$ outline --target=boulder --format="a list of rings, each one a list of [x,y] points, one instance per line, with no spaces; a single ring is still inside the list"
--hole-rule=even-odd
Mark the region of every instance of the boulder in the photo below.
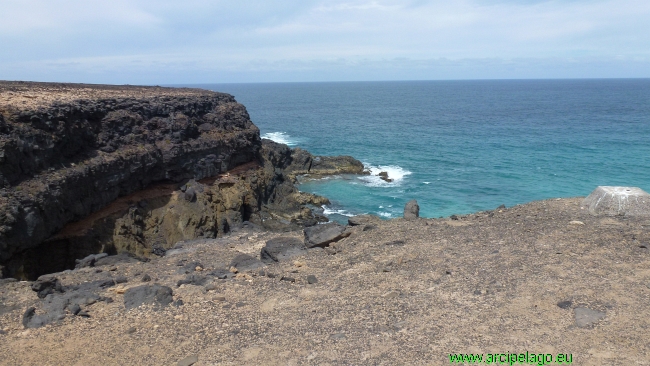
[[[195,202],[196,200],[196,191],[193,187],[189,187],[184,193],[184,199],[189,202]]]
[[[128,289],[124,294],[124,303],[126,309],[130,309],[135,308],[141,305],[153,305],[156,307],[165,307],[173,302],[173,292],[171,288],[167,286],[163,286],[156,284],[151,285],[144,285]]]
[[[279,237],[267,241],[265,246],[261,250],[261,256],[260,254],[261,261],[268,264],[285,260],[298,255],[304,254],[306,248],[304,243],[300,239],[293,237]]]
[[[56,292],[60,293],[65,292],[60,282],[57,278],[48,276],[42,276],[31,284],[31,289],[36,292],[38,297],[42,299],[48,295]]]
[[[317,225],[310,227],[304,229],[304,240],[306,248],[324,247],[351,234],[345,231],[345,227],[335,222],[325,224]]]
[[[407,202],[404,209],[404,219],[411,220],[419,218],[419,206],[416,200],[412,200],[408,202]]]
[[[650,216],[650,194],[636,187],[604,186],[599,186],[583,201],[582,206],[586,208],[591,215],[615,216]]]
[[[348,225],[350,226],[369,225],[378,223],[382,220],[378,216],[366,214],[367,215],[359,215],[351,217],[348,220]]]
[[[246,254],[239,254],[231,261],[230,266],[236,268],[238,272],[242,272],[257,269],[266,265],[256,258]]]
[[[98,254],[92,254],[85,257],[81,259],[76,259],[75,262],[76,263],[75,268],[77,269],[87,267],[91,267],[95,266],[95,265],[98,260],[108,256],[108,254],[106,253],[100,253]]]
[[[393,179],[389,178],[388,173],[384,171],[383,171],[378,174],[379,178],[389,183],[393,181]]]

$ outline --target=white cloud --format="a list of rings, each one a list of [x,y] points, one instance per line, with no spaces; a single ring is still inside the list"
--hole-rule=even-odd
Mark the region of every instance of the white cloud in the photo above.
[[[449,69],[455,63],[458,71],[470,63],[487,74],[503,75],[504,64],[518,65],[512,75],[525,75],[527,61],[531,76],[543,65],[574,72],[573,63],[609,65],[613,62],[628,62],[629,76],[649,76],[639,65],[650,59],[650,2],[638,0],[559,1],[467,0],[421,0],[417,1],[381,0],[230,1],[188,0],[182,2],[167,0],[114,0],[110,2],[79,0],[1,0],[0,17],[0,79],[25,78],[53,78],[70,75],[89,81],[108,82],[136,77],[163,82],[171,77],[193,79],[201,75],[244,75],[247,69],[259,77],[289,77],[291,66],[305,72],[300,75],[306,78],[322,77],[347,78],[349,69],[367,76],[373,72],[358,72],[364,67],[384,70],[384,78],[403,77],[406,67],[429,70],[428,74],[413,72],[413,77],[437,77],[436,69]],[[607,74],[605,67],[590,67],[594,76]],[[500,60],[495,63],[480,60]]]

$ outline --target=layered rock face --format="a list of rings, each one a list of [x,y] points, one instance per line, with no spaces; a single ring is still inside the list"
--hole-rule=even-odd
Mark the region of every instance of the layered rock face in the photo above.
[[[316,223],[319,219],[304,204],[325,204],[326,199],[298,192],[284,172],[293,162],[318,159],[303,151],[299,151],[300,159],[285,145],[261,141],[258,128],[252,123],[245,108],[230,95],[196,89],[9,82],[0,82],[0,253],[0,265],[7,267],[8,275],[25,278],[49,271],[46,267],[59,268],[75,265],[69,261],[96,252],[128,252],[145,256],[170,247],[178,240],[216,236],[247,221],[272,229],[283,230]]]

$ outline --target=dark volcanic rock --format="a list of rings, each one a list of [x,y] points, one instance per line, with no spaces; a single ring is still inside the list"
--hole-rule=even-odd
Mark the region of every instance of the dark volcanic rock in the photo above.
[[[305,150],[298,148],[291,150],[291,163],[286,167],[285,171],[290,174],[296,175],[301,174],[329,175],[338,174],[365,174],[363,164],[359,161],[349,156],[314,156]]]
[[[202,90],[141,87],[1,82],[0,91],[11,90],[13,94],[34,93],[42,95],[30,105],[5,101],[0,105],[1,129],[5,130],[0,147],[0,184],[10,191],[9,195],[0,198],[0,225],[4,228],[0,233],[0,261],[7,261],[14,253],[34,247],[63,228],[69,222],[81,219],[109,204],[117,198],[132,193],[158,181],[178,181],[210,177],[240,164],[258,159],[260,146],[259,130],[250,120],[245,108],[230,95]],[[215,127],[206,131],[197,127],[205,124]],[[54,98],[60,102],[45,102]],[[83,94],[92,89],[93,94]]]
[[[416,200],[412,200],[408,202],[407,202],[404,209],[404,218],[408,220],[417,219],[419,216],[419,206]]]
[[[136,256],[132,254],[128,253],[121,253],[117,255],[107,256],[100,256],[98,259],[96,254],[96,261],[94,265],[97,266],[115,265],[121,263],[129,263],[144,262],[148,261],[148,259]]]
[[[252,270],[265,266],[265,264],[256,258],[253,257],[246,254],[239,254],[231,261],[230,266],[236,268],[240,272]]]
[[[294,237],[279,237],[267,241],[265,247],[262,248],[260,257],[262,262],[267,263],[272,263],[284,260],[294,256],[304,254],[306,248],[303,241]]]
[[[56,292],[60,293],[65,292],[60,282],[57,278],[48,276],[43,276],[31,284],[31,289],[36,292],[39,298],[43,299],[48,295]]]
[[[366,214],[367,215],[359,215],[351,217],[348,219],[348,223],[350,226],[367,225],[377,224],[377,223],[381,222],[381,218],[378,217],[378,216]]]
[[[307,248],[320,247],[324,247],[349,235],[350,234],[345,232],[345,227],[337,223],[331,223],[318,225],[304,229],[305,245]]]
[[[153,305],[156,307],[163,307],[173,303],[173,292],[171,288],[167,286],[163,286],[156,284],[151,285],[144,285],[128,289],[124,294],[124,302],[126,309],[131,309],[143,305]]]
[[[65,287],[65,292],[54,290],[58,287],[63,288],[57,280],[53,282],[51,278],[47,278],[46,281],[36,281],[37,287],[44,287],[44,290],[54,289],[43,297],[41,304],[41,313],[36,315],[35,310],[25,312],[23,319],[23,325],[27,328],[37,328],[53,322],[57,322],[65,318],[66,314],[66,309],[71,313],[78,316],[82,306],[91,305],[99,301],[112,302],[112,299],[98,295],[98,292],[114,285],[114,281],[110,279],[93,281]]]
[[[314,284],[318,283],[318,281],[315,275],[309,275],[306,277],[308,284]]]
[[[108,254],[106,253],[101,253],[99,254],[92,254],[82,259],[78,259],[74,261],[76,262],[75,268],[79,269],[77,268],[91,267],[95,266],[96,262],[101,259],[108,256]]]
[[[177,287],[180,287],[181,285],[188,284],[199,286],[202,286],[206,284],[207,280],[206,276],[201,276],[192,274],[188,276],[184,279],[177,281]]]
[[[239,229],[298,230],[328,220],[311,209],[329,202],[326,198],[299,191],[294,184],[297,174],[363,174],[363,164],[350,157],[315,157],[303,150],[261,139],[245,108],[230,95],[197,89],[36,83],[0,82],[0,92],[8,91],[6,98],[0,99],[0,227],[0,262],[9,276],[26,279],[67,269],[109,264],[129,252],[142,258],[162,255],[178,241],[216,237]],[[99,258],[99,251],[119,255]]]

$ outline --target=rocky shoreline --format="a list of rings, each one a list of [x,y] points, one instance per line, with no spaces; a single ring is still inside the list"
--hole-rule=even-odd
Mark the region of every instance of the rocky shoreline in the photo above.
[[[72,244],[93,249],[83,255],[66,255],[78,261],[33,280],[0,279],[0,365],[70,364],[75,365],[432,365],[449,364],[449,353],[518,353],[571,354],[574,365],[650,365],[647,336],[650,325],[650,194],[627,187],[600,187],[587,198],[554,199],[439,219],[420,218],[417,201],[407,202],[402,219],[384,220],[368,215],[351,217],[347,226],[326,222],[309,208],[327,202],[325,198],[298,192],[293,183],[298,175],[362,173],[363,166],[351,157],[320,157],[260,138],[243,108],[227,95],[182,89],[101,87],[40,84],[1,83],[0,114],[3,118],[2,153],[16,164],[15,156],[39,157],[24,176],[7,169],[0,213],[3,226],[1,248],[13,277],[27,277],[29,264],[43,269],[61,253],[33,251],[56,247],[69,254]],[[40,138],[56,141],[67,133],[80,133],[75,126],[55,132],[30,121],[17,122],[6,106],[25,103],[30,108],[46,108],[36,100],[54,101],[52,96],[30,98],[39,87],[68,89],[59,100],[72,105],[81,92],[103,101],[131,92],[141,103],[175,92],[184,98],[207,98],[217,110],[226,102],[226,113],[208,123],[216,128],[179,142],[170,151],[187,151],[188,155],[174,153],[179,178],[156,180],[158,165],[146,186],[125,191],[75,221],[62,214],[50,233],[29,236],[24,224],[32,211],[12,211],[14,202],[48,208],[46,198],[66,187],[62,182],[86,179],[80,163],[102,173],[102,161],[117,161],[134,146],[121,137],[107,140],[122,144],[113,152],[92,151],[86,160],[66,160],[61,169],[55,166],[60,153],[42,152]],[[182,107],[192,124],[209,117],[194,107]],[[156,138],[147,151],[166,151]],[[171,114],[154,117],[170,124]],[[224,151],[243,158],[220,158]],[[13,241],[12,233],[33,241]],[[207,164],[205,155],[214,153],[216,159]],[[31,150],[23,148],[29,131]],[[128,175],[118,178],[133,185]],[[75,191],[57,197],[73,197]]]
[[[127,252],[144,258],[162,252],[180,240],[218,237],[247,222],[272,230],[294,230],[328,220],[312,212],[307,205],[322,205],[328,199],[300,192],[294,186],[296,174],[317,174],[363,173],[363,165],[350,157],[315,157],[307,152],[260,139],[258,128],[251,122],[246,109],[229,95],[197,89],[10,82],[0,82],[0,185],[0,263],[6,276],[34,279],[43,274],[73,267],[75,259],[102,252],[112,254]]]

